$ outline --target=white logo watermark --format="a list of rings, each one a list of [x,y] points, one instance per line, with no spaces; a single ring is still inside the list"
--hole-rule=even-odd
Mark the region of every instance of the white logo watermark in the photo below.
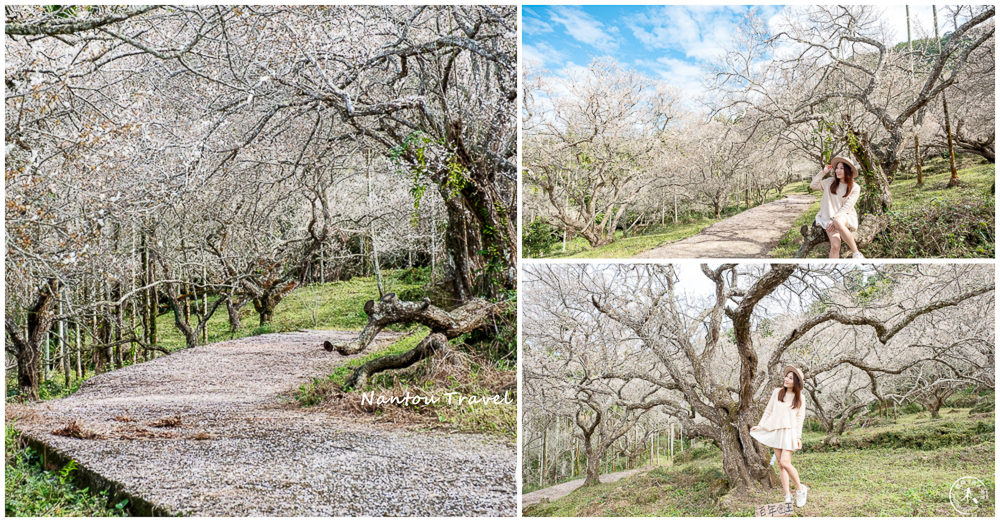
[[[988,501],[989,491],[983,482],[977,478],[970,476],[962,477],[955,481],[951,487],[949,494],[949,498],[952,505],[960,514],[966,515],[975,513],[982,505]]]
[[[405,396],[387,396],[380,395],[376,397],[374,391],[361,393],[361,405],[383,405],[388,404],[411,405],[426,405],[440,403],[443,395],[448,405],[455,404],[459,405],[466,404],[470,405],[481,404],[514,404],[513,399],[509,397],[509,392],[505,392],[503,397],[498,395],[490,396],[475,396],[463,395],[458,392],[448,392],[441,395],[410,395],[408,391]]]

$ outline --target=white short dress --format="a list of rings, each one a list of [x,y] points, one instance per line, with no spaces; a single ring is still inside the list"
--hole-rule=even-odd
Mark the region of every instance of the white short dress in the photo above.
[[[835,178],[830,177],[823,179],[818,179],[822,174],[821,172],[813,181],[810,186],[813,190],[822,190],[820,210],[815,219],[816,224],[823,228],[828,227],[834,217],[844,217],[848,228],[853,231],[858,230],[859,220],[855,207],[860,195],[860,185],[855,180],[850,194],[846,194],[847,189],[845,183],[839,184],[836,196],[829,190]]]
[[[774,430],[759,429],[750,432],[751,436],[763,444],[771,448],[796,450],[794,434],[792,428],[781,428]]]
[[[780,401],[778,397],[781,387],[773,391],[756,430],[751,430],[750,435],[756,440],[769,447],[786,450],[796,450],[795,440],[800,440],[806,411],[804,394],[800,394],[802,401],[801,406],[792,410],[791,406],[795,395],[790,392],[785,393],[784,401]]]

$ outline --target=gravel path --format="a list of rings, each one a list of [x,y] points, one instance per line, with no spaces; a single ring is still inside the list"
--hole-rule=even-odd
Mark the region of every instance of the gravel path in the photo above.
[[[6,405],[6,420],[17,418],[18,430],[63,452],[102,477],[120,483],[131,494],[177,514],[205,516],[471,515],[516,516],[515,447],[502,441],[478,435],[422,432],[349,421],[331,413],[298,407],[291,398],[298,386],[314,377],[326,375],[346,358],[321,349],[322,340],[349,340],[356,332],[309,331],[258,336],[198,347],[94,377],[70,397],[31,405]],[[88,440],[51,434],[71,421],[102,438]],[[387,341],[397,334],[381,334],[379,340]]]
[[[781,238],[793,225],[795,220],[805,212],[816,201],[813,196],[794,194],[780,200],[758,206],[709,226],[697,235],[640,253],[636,258],[764,258],[777,244]]]
[[[566,496],[583,485],[585,479],[577,479],[552,486],[522,495],[522,509],[545,501],[553,501]],[[602,483],[608,483],[617,481],[632,475],[652,470],[655,466],[648,466],[646,467],[599,475],[599,478]]]

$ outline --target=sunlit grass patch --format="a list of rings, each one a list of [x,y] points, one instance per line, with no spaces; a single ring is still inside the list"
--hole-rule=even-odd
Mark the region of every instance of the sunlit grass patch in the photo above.
[[[976,156],[963,156],[958,159],[959,186],[947,188],[951,175],[946,157],[934,157],[924,163],[924,183],[918,186],[915,174],[899,174],[891,185],[893,202],[889,212],[890,224],[872,243],[861,250],[865,255],[872,258],[909,258],[932,257],[955,258],[990,258],[995,256],[995,201],[994,192],[995,166]],[[799,219],[770,253],[771,257],[788,258],[793,256],[801,243],[800,226],[811,223],[819,209],[817,204]],[[811,258],[827,257],[828,245],[820,245],[809,254]]]
[[[792,458],[802,482],[811,488],[807,505],[794,511],[800,516],[960,516],[948,500],[951,487],[960,477],[971,476],[982,480],[988,490],[995,491],[995,433],[993,429],[993,413],[982,414],[963,408],[945,408],[940,419],[931,419],[928,411],[908,414],[849,431],[840,437],[841,443],[835,447],[821,445],[826,434],[814,431],[804,432],[804,448]],[[738,493],[730,490],[721,468],[721,453],[714,445],[699,443],[675,458],[674,466],[665,466],[615,482],[576,490],[563,498],[525,508],[524,516],[752,516],[755,506],[782,501],[780,488]],[[993,516],[995,499],[991,497],[981,503],[977,516]]]

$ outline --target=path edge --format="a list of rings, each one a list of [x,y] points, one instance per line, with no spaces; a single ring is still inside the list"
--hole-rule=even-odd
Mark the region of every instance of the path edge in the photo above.
[[[107,489],[110,506],[125,500],[129,500],[127,510],[132,516],[165,517],[182,516],[183,513],[175,512],[145,499],[130,491],[122,484],[116,481],[108,479],[88,467],[76,462],[76,469],[72,470],[70,474],[73,483],[82,488],[89,488],[90,492],[97,494]],[[43,469],[61,469],[74,460],[65,453],[53,447],[42,440],[22,432],[20,437],[25,445],[37,453],[40,458]]]
[[[658,256],[649,256],[643,255],[648,253],[692,238],[719,224],[726,220],[737,216],[743,213],[760,207],[766,205],[789,199],[796,195],[803,195],[814,199],[809,205],[815,204],[817,200],[811,193],[805,194],[799,194],[791,193],[785,195],[780,199],[750,208],[706,226],[700,231],[692,235],[687,237],[661,243],[653,247],[623,259],[635,260],[640,259],[686,259]],[[758,257],[752,257],[749,259],[798,259],[794,257],[787,258],[770,256],[770,253],[777,247],[781,240],[789,231],[796,230],[793,222],[789,229],[784,231],[772,246],[765,251]],[[704,259],[725,259],[727,256],[711,256]],[[807,212],[803,211],[796,219]]]

